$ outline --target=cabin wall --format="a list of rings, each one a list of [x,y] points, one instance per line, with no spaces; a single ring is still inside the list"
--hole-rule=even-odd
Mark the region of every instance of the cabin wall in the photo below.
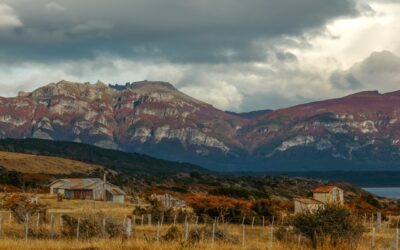
[[[307,211],[311,212],[315,211],[320,207],[324,205],[320,204],[311,204],[305,203],[295,200],[294,206],[295,210],[295,213],[302,213]]]
[[[313,196],[314,199],[324,203],[329,203],[330,201],[330,194],[328,193],[314,193]]]
[[[112,200],[113,202],[118,203],[124,203],[125,199],[125,196],[123,195],[113,195]]]

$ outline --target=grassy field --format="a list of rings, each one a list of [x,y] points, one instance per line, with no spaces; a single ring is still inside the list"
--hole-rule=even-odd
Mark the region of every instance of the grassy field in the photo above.
[[[88,173],[100,168],[100,166],[92,164],[66,159],[58,157],[46,156],[42,156],[29,154],[8,152],[0,151],[0,165],[9,170],[15,171],[26,174],[37,174],[46,173],[47,175],[58,174],[84,173]]]
[[[187,224],[177,224],[178,233],[173,240],[168,240],[164,237],[172,225],[158,225],[157,221],[153,221],[150,226],[146,221],[142,226],[138,219],[133,227],[130,237],[119,236],[112,239],[106,239],[102,237],[87,239],[79,238],[75,236],[67,237],[60,234],[63,225],[60,220],[60,215],[67,214],[77,218],[83,218],[89,215],[95,216],[102,214],[113,219],[122,225],[126,217],[132,214],[134,207],[130,204],[117,204],[108,202],[69,200],[57,201],[55,196],[45,195],[39,195],[39,202],[48,206],[47,222],[41,222],[37,225],[37,218],[31,217],[29,227],[32,232],[25,240],[25,229],[23,224],[17,224],[14,218],[10,220],[9,211],[1,211],[0,249],[134,249],[216,249],[220,250],[237,249],[275,249],[279,250],[288,249],[311,249],[307,239],[289,234],[284,240],[278,241],[276,234],[271,238],[271,225],[253,225],[244,225],[246,226],[219,223],[216,227],[213,241],[213,226],[209,224],[197,224],[192,220]],[[380,230],[375,231],[375,248],[372,247],[372,229],[369,223],[365,224],[366,230],[357,245],[353,242],[344,242],[333,248],[328,245],[319,247],[319,249],[331,250],[336,249],[358,249],[362,250],[377,249],[396,249],[396,229],[388,227],[390,222],[384,222]],[[195,241],[192,236],[193,231],[203,232]],[[54,222],[52,227],[49,219],[52,214]],[[279,226],[275,224],[274,231],[278,230]]]

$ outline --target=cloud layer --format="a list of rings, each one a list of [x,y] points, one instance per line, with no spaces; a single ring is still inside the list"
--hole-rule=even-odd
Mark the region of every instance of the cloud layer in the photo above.
[[[393,72],[397,66],[396,54],[400,53],[398,25],[400,10],[399,4],[395,2],[378,2],[366,0],[248,0],[213,0],[193,1],[171,0],[68,0],[0,0],[0,95],[14,95],[19,90],[29,90],[46,83],[63,79],[82,81],[126,82],[145,79],[169,81],[181,90],[222,109],[244,111],[266,108],[277,108],[314,100],[322,99],[372,87],[384,90],[390,90],[396,87],[397,78]],[[392,51],[374,54],[370,53],[385,50]],[[379,73],[369,74],[374,70]]]
[[[8,28],[12,28],[19,27],[23,26],[23,25],[21,21],[15,13],[13,9],[8,5],[0,3],[0,27],[1,29]]]

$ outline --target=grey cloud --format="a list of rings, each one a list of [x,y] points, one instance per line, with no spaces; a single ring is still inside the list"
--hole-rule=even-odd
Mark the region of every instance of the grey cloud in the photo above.
[[[357,63],[347,70],[340,70],[333,72],[330,79],[332,84],[335,88],[355,90],[368,89],[379,89],[385,91],[390,91],[398,88],[400,81],[400,57],[388,51],[383,51],[381,52],[375,52],[361,62]]]
[[[65,9],[61,4],[54,2],[50,2],[46,4],[45,7],[46,10],[52,12],[61,12],[65,11]]]
[[[305,31],[320,28],[332,18],[357,14],[357,8],[352,0],[267,0],[211,0],[193,1],[171,0],[87,0],[83,1],[77,0],[62,1],[58,0],[2,0],[15,9],[25,26],[5,35],[0,35],[1,51],[0,60],[30,60],[35,61],[70,60],[92,58],[101,53],[110,54],[140,60],[164,59],[175,62],[207,62],[211,63],[237,61],[259,61],[265,58],[267,51],[265,44],[279,36],[301,36]],[[45,8],[57,11],[57,14],[45,12]]]
[[[276,53],[276,57],[281,61],[286,62],[291,62],[296,61],[298,60],[296,56],[292,53],[288,52],[282,52],[280,51]]]
[[[0,29],[5,29],[19,27],[23,26],[23,24],[19,18],[16,14],[14,10],[11,6],[4,4],[3,5],[0,1]]]

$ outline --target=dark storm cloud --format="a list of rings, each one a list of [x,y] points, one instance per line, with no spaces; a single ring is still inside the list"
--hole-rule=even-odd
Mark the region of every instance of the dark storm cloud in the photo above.
[[[33,0],[0,0],[0,2],[11,6],[23,25],[7,31],[0,31],[0,61],[56,61],[93,58],[100,54],[107,54],[141,60],[151,60],[158,59],[176,62],[202,62],[209,63],[229,61],[257,61],[265,59],[267,42],[281,36],[301,35],[307,30],[322,27],[328,20],[340,16],[355,15],[357,11],[354,2],[350,0],[237,0],[120,0],[71,0],[65,1]],[[295,58],[291,56],[282,54],[282,60]]]

